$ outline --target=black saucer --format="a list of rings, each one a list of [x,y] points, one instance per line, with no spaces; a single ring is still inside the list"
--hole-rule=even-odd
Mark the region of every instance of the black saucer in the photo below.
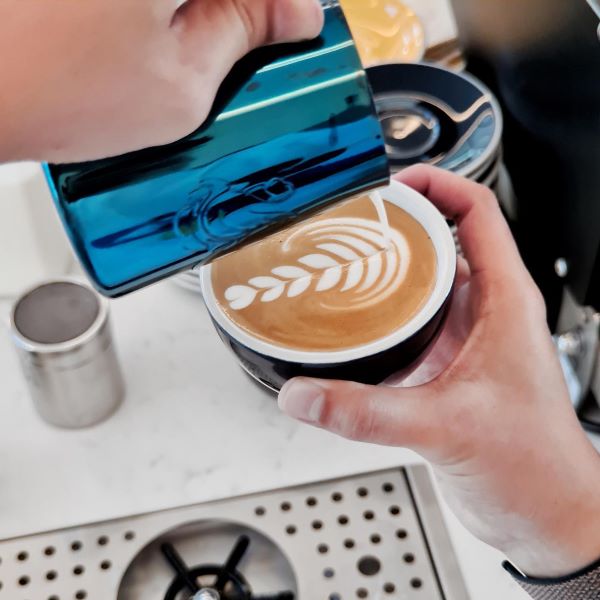
[[[502,128],[502,116],[498,103],[490,91],[473,77],[428,64],[383,64],[368,68],[367,72],[385,139],[387,152],[393,169],[397,171],[407,166],[419,163],[432,164],[468,177],[481,172],[493,164],[499,150]]]

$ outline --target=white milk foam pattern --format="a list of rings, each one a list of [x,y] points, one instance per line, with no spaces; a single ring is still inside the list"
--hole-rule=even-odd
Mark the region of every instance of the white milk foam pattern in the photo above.
[[[384,201],[379,191],[375,189],[369,196],[376,210],[380,224],[381,224],[384,235],[385,243],[385,247],[388,248],[390,240],[390,227],[387,212]]]
[[[356,309],[374,304],[385,299],[402,285],[410,266],[411,254],[407,240],[400,232],[390,228],[384,203],[378,192],[371,199],[377,211],[379,221],[370,219],[346,217],[326,219],[307,224],[294,231],[282,245],[282,260],[297,239],[306,238],[306,245],[315,249],[297,260],[298,265],[282,264],[272,269],[268,275],[258,275],[249,279],[246,283],[230,286],[224,293],[231,309],[242,310],[257,301],[268,303],[283,297],[294,298],[306,293],[315,281],[313,291],[317,293],[332,290],[337,287],[340,293],[333,305],[331,295],[328,302],[322,301],[320,305],[330,310]]]

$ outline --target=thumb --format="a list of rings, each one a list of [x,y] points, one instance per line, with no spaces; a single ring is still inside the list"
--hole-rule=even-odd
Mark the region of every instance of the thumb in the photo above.
[[[405,446],[421,452],[437,447],[440,441],[441,428],[437,414],[434,389],[436,382],[413,388],[393,388],[382,386],[369,386],[350,382],[298,378],[288,381],[283,387],[279,396],[279,407],[289,416],[353,440],[396,446]]]
[[[206,118],[219,87],[236,62],[250,51],[261,45],[305,39],[317,36],[323,25],[323,10],[319,0],[184,0],[173,0],[177,8],[170,21],[170,28],[176,40],[181,62],[186,69],[186,80],[191,91],[190,98],[194,123],[185,133],[188,133]]]

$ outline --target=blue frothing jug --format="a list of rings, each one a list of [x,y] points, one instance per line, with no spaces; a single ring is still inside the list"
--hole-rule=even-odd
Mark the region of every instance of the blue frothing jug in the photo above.
[[[281,226],[327,204],[387,183],[390,174],[385,148],[369,85],[339,3],[324,0],[325,26],[319,38],[310,42],[267,47],[253,52],[235,66],[221,88],[209,118],[197,131],[177,142],[108,159],[82,163],[45,165],[45,172],[59,212],[80,261],[97,289],[107,296],[116,297],[212,259],[275,226]]]

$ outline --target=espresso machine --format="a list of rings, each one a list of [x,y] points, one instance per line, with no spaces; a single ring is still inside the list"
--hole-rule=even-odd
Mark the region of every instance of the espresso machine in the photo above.
[[[506,165],[512,178],[517,202],[511,225],[526,264],[544,294],[548,308],[548,319],[555,336],[575,406],[582,422],[589,429],[600,431],[600,355],[598,351],[600,324],[600,31],[598,25],[600,6],[596,0],[527,0],[452,0],[462,44],[465,50],[469,69],[492,88],[499,98],[505,117],[504,151]]]

